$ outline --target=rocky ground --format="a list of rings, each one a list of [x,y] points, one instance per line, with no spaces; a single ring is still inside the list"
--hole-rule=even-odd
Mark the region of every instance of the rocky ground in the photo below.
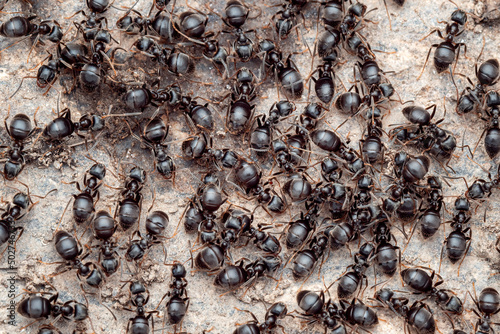
[[[49,144],[40,139],[27,147],[29,162],[16,182],[4,181],[1,194],[3,202],[10,201],[18,190],[27,191],[23,184],[29,185],[30,194],[43,195],[53,189],[57,191],[40,200],[21,221],[25,231],[16,246],[15,286],[17,295],[25,289],[35,291],[45,286],[47,280],[57,288],[61,301],[73,299],[86,302],[74,271],[51,277],[58,272],[58,266],[40,263],[59,261],[52,239],[59,220],[63,229],[72,230],[71,210],[62,215],[70,197],[77,192],[72,182],[81,180],[95,159],[109,168],[96,208],[114,213],[124,176],[135,163],[148,171],[148,178],[143,191],[141,230],[149,208],[165,211],[171,219],[166,234],[173,236],[187,202],[198,186],[202,168],[182,158],[179,142],[193,134],[180,112],[159,108],[170,126],[169,151],[177,166],[175,182],[165,180],[154,171],[152,152],[134,138],[121,117],[107,119],[107,126],[95,141],[86,142],[77,136],[59,145]],[[430,173],[450,177],[445,186],[445,221],[452,220],[454,200],[467,189],[462,177],[470,183],[475,178],[497,177],[497,162],[487,156],[481,136],[487,123],[473,114],[459,115],[455,112],[457,95],[449,73],[438,74],[430,61],[418,80],[430,45],[442,42],[436,34],[420,41],[434,28],[443,28],[457,6],[449,1],[407,1],[402,8],[387,0],[392,30],[382,0],[365,0],[368,9],[379,8],[369,13],[362,33],[376,52],[377,60],[402,101],[410,101],[423,106],[437,105],[436,120],[446,117],[441,126],[456,135],[458,145],[477,146],[473,160],[467,150],[458,148],[449,163],[456,174],[433,161]],[[285,302],[290,312],[298,308],[295,297],[299,289],[321,290],[340,276],[353,261],[349,251],[345,248],[326,257],[320,272],[316,271],[305,283],[293,279],[289,266],[281,272],[279,284],[265,277],[249,288],[226,294],[214,286],[212,276],[193,271],[187,276],[190,305],[181,329],[187,333],[198,333],[212,329],[212,333],[232,333],[236,323],[250,322],[251,316],[236,309],[252,311],[260,320],[264,318],[266,307],[277,301]],[[441,249],[446,235],[451,231],[449,224],[444,224],[435,236],[425,241],[417,231],[409,243],[397,229],[392,229],[402,251],[401,258],[403,266],[422,266],[437,269],[446,282],[441,286],[453,290],[465,303],[466,310],[462,318],[453,318],[456,326],[470,333],[476,320],[473,301],[466,292],[480,291],[487,286],[499,288],[499,253],[493,248],[500,229],[497,219],[499,192],[496,188],[486,202],[474,203],[475,213],[470,222],[472,238],[469,252],[458,272],[458,264],[452,265],[445,256],[440,264]],[[40,129],[47,125],[59,110],[70,108],[74,120],[87,113],[114,114],[129,112],[120,98],[120,92],[111,81],[91,93],[78,88],[69,94],[63,94],[64,88],[72,85],[71,73],[63,75],[49,92],[37,88],[35,79],[27,78],[17,93],[11,98],[24,77],[36,76],[38,66],[55,48],[50,42],[34,48],[29,56],[30,42],[26,40],[0,52],[0,97],[2,118],[19,113],[35,116]],[[475,82],[474,63],[498,57],[499,33],[498,2],[455,1],[460,8],[471,13],[464,32],[457,40],[467,45],[466,56],[461,52],[456,67],[455,79],[459,92],[469,85],[466,76]],[[87,295],[92,326],[97,333],[126,333],[128,319],[134,314],[127,311],[128,293],[126,283],[138,269],[123,259],[121,272],[110,277],[99,291]],[[318,4],[309,4],[298,19],[298,30],[280,43],[284,55],[294,52],[293,59],[303,76],[307,79],[319,61],[311,57],[317,33]],[[67,32],[63,41],[70,41],[77,32],[70,20],[82,21],[81,15],[65,19],[85,7],[84,2],[40,1],[31,7],[19,0],[9,0],[4,12],[28,11],[44,18],[57,20]],[[155,246],[142,264],[138,274],[149,287],[150,294],[149,309],[154,309],[167,290],[171,275],[169,266],[164,265],[161,246]],[[202,86],[183,79],[181,83],[185,91],[212,101],[220,100],[231,88],[209,61],[199,59],[192,80],[207,83]],[[157,64],[138,54],[132,55],[119,51],[116,60],[117,75],[112,81],[150,83],[155,80]],[[258,16],[249,20],[247,29],[258,29],[259,37],[273,38],[272,16],[279,8],[279,2],[246,2]],[[211,106],[216,111],[217,128],[213,136],[216,147],[230,147],[250,156],[247,142],[226,133],[223,123],[228,100]],[[180,261],[190,267],[188,247],[196,241],[196,236],[187,234],[181,226],[174,238],[166,240],[167,262]],[[8,325],[9,285],[9,270],[0,271],[1,333],[12,333],[29,324],[27,319],[16,315],[17,328]],[[283,97],[269,76],[258,88],[258,97],[255,101],[257,114],[266,113],[274,102]],[[116,1],[106,14],[116,40],[127,51],[135,39],[114,29],[114,22],[124,13],[122,8],[133,6],[133,1]],[[380,323],[371,333],[403,333],[404,320],[383,309],[378,309]],[[353,68],[356,58],[343,51],[341,64],[335,70],[340,91],[354,83]],[[256,224],[276,223],[275,233],[298,212],[296,205],[290,207],[283,215],[271,217],[259,208],[254,215]],[[363,122],[354,117],[337,131],[356,147],[364,126]],[[281,320],[286,333],[323,332],[320,325],[303,327],[299,318]],[[391,102],[384,119],[385,128],[405,122],[400,102]],[[231,203],[253,210],[256,203],[235,195],[231,185],[224,184],[225,191],[232,195],[221,211]],[[137,134],[155,111],[151,106],[140,116],[126,118]],[[337,126],[348,117],[332,107],[324,119],[324,128]],[[443,311],[429,301],[442,334],[453,330]],[[368,286],[360,298],[372,306],[375,280],[374,273],[372,269],[367,272]],[[378,273],[375,281],[393,289],[405,290],[397,274],[391,279]],[[163,332],[174,332],[174,327],[163,323],[164,302],[154,317],[155,330],[165,328]],[[232,257],[256,259],[257,250],[253,245],[235,251]],[[77,232],[83,244],[92,245],[92,234],[80,225]],[[296,103],[298,112],[315,97],[306,91]],[[209,30],[220,31],[223,23],[214,15],[210,15]],[[75,324],[59,320],[57,325],[65,333],[71,333]],[[400,149],[385,138],[388,147],[386,162]],[[149,12],[150,2],[140,1],[134,8],[142,13]],[[77,332],[93,332],[88,321],[76,325]],[[119,242],[125,249],[130,233],[118,231]],[[259,60],[245,64],[261,77]],[[10,140],[2,125],[0,135],[1,145],[9,145]],[[211,3],[209,9],[222,14],[224,2]],[[208,13],[202,1],[188,1],[189,5]],[[176,1],[175,14],[186,10],[186,1]],[[161,86],[172,84],[174,76],[162,75]],[[218,39],[227,46],[233,37],[222,33]],[[0,49],[6,48],[13,41],[0,38]],[[263,173],[270,173],[271,163],[262,163]],[[36,324],[24,329],[25,333],[36,333]],[[282,255],[286,261],[292,254],[284,248]],[[15,14],[1,13],[0,22]],[[313,161],[322,156],[314,147]],[[351,250],[357,250],[357,243],[352,243]],[[420,296],[407,295],[413,301]],[[102,304],[112,310],[117,320]],[[1,263],[8,261],[6,252]],[[95,253],[88,258],[96,259]]]

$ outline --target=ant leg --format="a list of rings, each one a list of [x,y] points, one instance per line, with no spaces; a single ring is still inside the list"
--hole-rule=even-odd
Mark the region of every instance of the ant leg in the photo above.
[[[438,44],[433,44],[429,50],[423,67],[421,72],[419,76],[417,77],[417,81],[419,80],[422,75],[424,71],[429,58],[429,56],[432,50],[432,48],[437,47],[438,47]]]

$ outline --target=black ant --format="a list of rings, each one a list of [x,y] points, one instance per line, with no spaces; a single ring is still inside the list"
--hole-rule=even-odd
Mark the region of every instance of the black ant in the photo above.
[[[175,178],[175,166],[172,158],[168,154],[165,142],[169,132],[169,126],[166,126],[164,122],[159,116],[150,120],[145,127],[143,132],[140,138],[132,133],[134,137],[138,139],[152,150],[155,157],[155,169],[166,179],[170,179]]]
[[[141,235],[140,231],[136,230],[133,234],[128,248],[125,255],[127,260],[136,262],[140,260],[142,261],[146,254],[153,245],[163,243],[162,239],[164,239],[163,233],[169,222],[169,218],[167,214],[162,211],[155,211],[148,215],[146,222],[146,235]],[[166,259],[166,249],[163,244],[163,249]]]
[[[475,87],[469,78],[467,78],[468,81],[473,88],[468,87],[462,92],[457,105],[457,113],[467,113],[472,111],[483,104],[483,98],[486,92],[486,87],[494,85],[498,81],[499,73],[499,64],[497,59],[490,59],[482,63],[477,69],[477,62],[475,65],[475,72],[478,82]]]
[[[460,36],[464,31],[464,27],[467,21],[467,13],[462,10],[458,9],[451,14],[451,23],[447,23],[445,31],[446,35],[444,37],[440,29],[433,29],[431,32],[420,40],[421,41],[437,31],[438,36],[445,41],[438,44],[433,44],[429,50],[422,71],[417,79],[418,81],[422,75],[430,55],[432,48],[436,48],[434,55],[434,64],[438,73],[441,73],[449,68],[458,58],[460,47],[464,47],[465,53],[467,48],[465,43],[458,43],[454,41],[456,37]]]
[[[32,47],[28,54],[28,58],[32,50],[38,43],[43,44],[43,39],[49,40],[51,43],[59,44],[63,37],[63,30],[57,21],[53,20],[43,20],[38,24],[31,23],[38,16],[34,15],[29,17],[15,16],[0,24],[0,36],[8,38],[13,38],[26,37],[12,44],[0,51],[0,53],[27,38],[36,37]]]
[[[283,326],[279,325],[277,321],[286,317],[288,312],[285,304],[281,302],[277,302],[270,306],[266,313],[264,321],[260,323],[256,317],[252,312],[244,310],[237,310],[249,313],[252,316],[253,320],[239,326],[235,331],[235,333],[261,333],[265,334],[272,333],[275,328],[279,327],[283,329]]]
[[[259,43],[259,50],[263,55],[263,66],[265,65],[267,69],[270,69],[275,76],[276,80],[288,96],[292,98],[298,98],[302,95],[304,88],[304,80],[291,59],[291,54],[283,63],[283,56],[282,52],[278,50],[274,42],[270,40],[261,40]]]
[[[169,323],[177,326],[177,324],[181,323],[180,327],[182,328],[182,322],[189,307],[189,299],[187,296],[186,288],[188,284],[186,278],[187,272],[185,268],[181,263],[175,262],[172,266],[172,281],[170,284],[170,290],[162,298],[158,304],[159,305],[161,304],[165,297],[170,297],[169,298],[166,304],[166,312],[165,316],[168,316]],[[174,333],[177,329],[175,326]]]
[[[117,226],[115,221],[107,211],[99,211],[95,216],[93,223],[94,236],[101,242],[99,245],[93,247],[99,247],[99,263],[106,275],[109,276],[116,272],[120,265],[120,260],[114,256],[118,256],[116,249],[118,247],[112,238],[116,230]]]
[[[130,171],[121,193],[122,200],[118,204],[115,213],[115,218],[117,214],[119,222],[123,230],[127,230],[136,224],[139,220],[142,204],[142,195],[141,191],[146,180],[146,172],[140,167],[133,167]]]
[[[456,137],[449,131],[442,129],[439,125],[445,118],[432,122],[436,109],[436,104],[425,108],[418,106],[413,106],[405,107],[402,112],[406,119],[412,122],[410,126],[403,125],[395,128],[390,132],[390,136],[395,137],[404,144],[408,143],[413,144],[437,159],[438,161],[449,160],[451,157],[456,146]],[[432,113],[427,112],[432,108]]]
[[[135,313],[135,317],[129,319],[127,326],[126,332],[132,334],[149,333],[149,322],[151,318],[152,333],[154,330],[154,319],[152,315],[159,312],[157,311],[146,311],[145,308],[149,301],[149,291],[141,282],[135,281],[130,283],[129,290],[129,304],[135,308],[135,310],[128,308],[123,308],[126,310]]]
[[[4,120],[5,128],[13,143],[9,146],[0,146],[0,148],[9,148],[8,153],[8,159],[4,166],[4,177],[8,180],[12,180],[20,174],[26,164],[24,146],[24,142],[28,140],[34,133],[37,128],[33,128],[29,117],[24,114],[16,114],[7,127],[7,118]]]
[[[455,202],[455,210],[456,212],[451,222],[451,226],[454,230],[448,235],[443,244],[440,258],[442,259],[445,247],[446,247],[448,257],[452,263],[454,263],[461,259],[459,268],[467,253],[470,246],[471,235],[472,233],[470,227],[466,227],[470,219],[470,201],[465,197],[459,197]],[[441,260],[440,264],[439,271],[441,267]]]

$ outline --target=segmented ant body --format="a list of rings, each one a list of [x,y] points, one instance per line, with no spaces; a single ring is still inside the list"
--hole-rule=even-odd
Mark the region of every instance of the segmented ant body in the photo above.
[[[475,68],[475,72],[478,82],[475,87],[469,78],[467,78],[472,87],[468,87],[462,92],[457,105],[457,112],[462,113],[467,113],[477,109],[477,108],[483,104],[483,99],[486,93],[487,87],[493,85],[498,81],[499,73],[499,64],[497,59],[489,59],[480,65],[478,70],[476,62]]]
[[[253,320],[246,323],[238,327],[232,334],[269,334],[274,332],[274,329],[278,327],[283,328],[283,326],[279,325],[278,322],[279,320],[284,318],[287,314],[287,308],[285,304],[281,302],[277,302],[270,306],[266,313],[264,321],[260,323],[254,314],[248,311],[245,311],[251,314]]]
[[[439,124],[445,119],[443,118],[435,122],[432,122],[436,109],[436,104],[425,108],[418,106],[413,106],[405,107],[402,111],[403,115],[412,123],[413,128],[405,126],[398,127],[390,131],[390,136],[396,136],[401,142],[413,144],[422,149],[423,152],[427,152],[432,156],[439,160],[449,160],[456,146],[456,139],[452,133],[439,127]],[[427,112],[432,108],[432,113]]]
[[[392,244],[392,240],[395,239],[393,235],[390,230],[390,226],[386,224],[387,220],[385,219],[376,224],[375,230],[375,234],[376,250],[374,255],[376,264],[377,264],[379,269],[385,274],[391,276],[396,272],[398,265],[401,259],[400,252],[398,253],[399,247]]]
[[[475,328],[477,334],[484,334],[494,333],[494,329],[490,326],[492,325],[491,317],[499,312],[500,312],[500,295],[496,289],[488,287],[481,291],[478,301],[474,297],[473,300],[478,310],[472,310],[479,318],[476,323]]]
[[[175,84],[164,89],[157,89],[155,90],[144,87],[140,88],[135,88],[128,91],[122,98],[127,107],[132,110],[143,111],[147,106],[152,105],[157,107],[162,105],[166,103],[167,105],[172,106],[178,105],[181,101],[182,93],[179,86]]]
[[[366,243],[361,245],[358,252],[354,256],[354,264],[348,266],[351,270],[342,275],[339,279],[339,282],[337,288],[337,294],[339,299],[345,299],[351,297],[357,290],[363,286],[363,279],[367,287],[368,283],[365,273],[369,267],[376,250],[374,245],[370,243]]]
[[[146,333],[150,333],[149,324],[151,318],[151,323],[154,333],[154,320],[151,316],[158,311],[146,311],[145,308],[149,301],[149,291],[141,282],[136,281],[134,282],[130,282],[129,292],[130,298],[129,302],[131,306],[135,307],[135,310],[128,308],[123,308],[126,310],[135,313],[135,317],[129,319],[127,326],[126,332],[132,334]]]
[[[35,319],[40,319],[52,317],[56,318],[61,317],[67,320],[74,321],[81,321],[88,318],[88,309],[85,305],[75,301],[76,300],[70,300],[63,303],[58,301],[59,293],[57,292],[48,298],[46,298],[37,294],[31,295],[20,302],[17,307],[17,312],[26,318]],[[44,294],[51,294],[44,291]],[[43,328],[42,326],[41,330],[46,330]]]
[[[298,292],[296,299],[298,305],[304,313],[302,315],[312,323],[320,323],[325,329],[329,329],[331,333],[340,334],[348,332],[345,325],[343,309],[335,304],[331,299],[326,302],[323,290],[319,295],[315,292],[306,290],[303,290]]]
[[[276,19],[275,24],[276,32],[279,40],[286,39],[294,26],[295,17],[300,14],[301,10],[307,5],[307,1],[299,0],[287,0],[287,2],[282,4],[282,9],[272,16],[272,20]]]
[[[443,202],[444,197],[443,196],[442,186],[440,181],[438,177],[434,176],[428,176],[427,181],[428,186],[426,191],[425,198],[425,206],[421,215],[419,216],[418,221],[421,227],[421,233],[424,238],[428,238],[432,236],[436,233],[440,226],[442,221],[441,212],[444,203]]]
[[[448,69],[458,57],[460,47],[466,48],[466,43],[459,43],[455,42],[455,38],[459,37],[464,31],[464,27],[467,21],[467,13],[457,8],[451,15],[451,22],[446,24],[445,33],[445,37],[439,29],[435,29],[428,34],[424,39],[432,34],[437,32],[438,36],[445,41],[438,44],[433,44],[429,50],[425,63],[419,78],[422,74],[429,58],[430,53],[434,47],[436,49],[434,55],[434,64],[438,73],[441,73]]]
[[[38,70],[36,78],[37,80],[37,86],[42,89],[48,86],[51,87],[59,75],[66,69],[72,69],[75,78],[75,71],[80,69],[89,62],[89,49],[83,44],[71,42],[64,45],[63,49],[59,44],[57,47],[57,58],[54,60],[52,53],[48,59],[48,63],[40,66]],[[22,82],[18,89],[19,90],[22,84]],[[73,87],[76,85],[73,82]]]
[[[266,68],[271,70],[282,89],[284,90],[285,94],[292,98],[298,98],[302,95],[304,88],[304,80],[289,56],[284,63],[283,60],[283,54],[277,48],[274,42],[270,40],[263,40],[259,42],[259,51],[264,54],[263,59],[263,64],[265,64]]]
[[[118,245],[114,242],[113,237],[117,227],[115,221],[107,211],[99,211],[95,216],[93,223],[94,237],[101,242],[99,245],[93,247],[99,247],[99,257],[98,261],[104,272],[108,277],[117,271],[120,265],[119,256],[117,252]]]
[[[267,277],[278,269],[282,261],[278,259],[278,264],[275,260],[275,258],[269,259],[266,257],[257,260],[246,265],[245,264],[243,259],[239,261],[236,265],[228,265],[218,272],[213,283],[217,286],[226,289],[235,290],[244,284],[248,284],[249,282],[253,282],[260,277],[265,276]]]
[[[123,230],[127,230],[133,226],[139,221],[142,204],[142,196],[141,191],[146,179],[146,172],[140,167],[133,167],[130,171],[121,194],[122,199],[118,204],[118,209],[115,213],[115,218],[118,213],[119,223]]]
[[[310,276],[313,272],[319,259],[323,257],[326,250],[329,244],[328,232],[327,230],[318,232],[314,235],[309,243],[308,247],[297,252],[293,258],[292,263],[292,274],[296,280],[304,279]]]
[[[282,118],[289,116],[295,109],[295,105],[291,102],[283,100],[272,105],[267,116],[263,115],[256,118],[257,125],[250,133],[250,148],[259,155],[263,155],[270,151],[275,128]]]
[[[423,156],[412,157],[403,152],[401,152],[395,155],[394,160],[396,179],[390,187],[388,192],[390,198],[386,198],[383,203],[383,208],[385,212],[391,213],[397,213],[398,217],[403,220],[408,220],[412,218],[416,215],[418,208],[418,200],[415,198],[417,193],[415,187],[416,184],[425,177],[430,165],[430,161],[427,157]]]
[[[11,203],[9,203],[5,211],[1,216],[0,225],[0,246],[6,243],[10,238],[14,238],[15,234],[19,229],[20,233],[17,239],[18,240],[22,234],[24,229],[22,226],[15,226],[15,223],[23,218],[27,212],[23,211],[28,210],[32,202],[29,196],[21,192],[15,195]]]
[[[105,116],[101,116],[97,114],[86,114],[81,117],[78,122],[73,122],[71,118],[71,110],[67,108],[61,111],[58,117],[50,122],[43,131],[44,137],[51,141],[59,141],[70,136],[75,132],[79,137],[86,138],[79,132],[85,132],[89,133],[99,131],[103,129],[105,125]]]
[[[166,304],[166,313],[170,324],[176,325],[182,322],[187,311],[189,306],[189,299],[187,296],[186,288],[188,284],[185,277],[186,277],[187,272],[184,266],[180,263],[175,262],[172,267],[172,281],[170,285],[170,290],[162,298],[159,303],[160,305],[164,298],[168,296],[169,298]]]
[[[135,35],[140,34],[144,36],[150,36],[150,29],[153,33],[153,36],[159,36],[162,42],[172,42],[179,37],[178,30],[174,29],[174,24],[171,20],[169,15],[166,15],[164,11],[161,10],[157,12],[153,18],[145,17],[140,13],[132,8],[130,8],[124,16],[117,20],[116,25],[119,29],[130,35]],[[131,15],[132,11],[135,15]]]
[[[441,308],[447,312],[455,314],[461,314],[463,311],[463,305],[461,300],[450,290],[436,288],[444,282],[442,278],[438,275],[439,280],[434,283],[433,280],[436,274],[432,269],[430,277],[425,270],[418,268],[409,268],[401,271],[401,276],[404,282],[410,286],[413,289],[421,293],[428,294]]]
[[[95,211],[95,205],[99,198],[99,190],[106,173],[106,169],[104,165],[96,162],[85,174],[83,184],[83,190],[78,182],[70,182],[75,183],[77,188],[81,192],[77,195],[73,195],[74,199],[73,208],[73,217],[78,224],[84,223],[91,218]]]
[[[454,230],[447,237],[443,245],[441,253],[441,258],[442,258],[445,246],[446,248],[448,257],[452,263],[454,263],[461,259],[464,259],[470,246],[471,235],[471,231],[470,227],[466,227],[470,219],[470,204],[467,198],[461,197],[455,201],[455,210],[456,212],[451,222],[451,226]]]
[[[236,135],[240,134],[248,129],[253,118],[255,105],[249,105],[256,97],[255,86],[255,75],[249,70],[245,68],[241,68],[236,74],[236,79],[233,83],[232,87],[231,100],[226,116],[226,127],[231,134]]]
[[[486,107],[483,111],[487,118],[481,118],[488,122],[488,127],[483,133],[485,137],[484,141],[485,149],[489,157],[492,159],[496,157],[500,151],[500,120],[499,122],[500,114],[500,94],[495,91],[490,91],[486,96]]]
[[[40,41],[42,44],[42,38],[54,43],[60,43],[63,36],[63,30],[57,21],[53,20],[42,20],[39,24],[31,23],[38,16],[31,16],[27,17],[19,16],[15,16],[0,24],[0,35],[7,38],[32,37],[36,37],[36,42]]]
[[[142,236],[139,230],[135,231],[133,235],[129,246],[125,255],[127,260],[137,262],[142,260],[151,247],[156,244],[163,243],[162,239],[164,238],[163,233],[165,229],[168,225],[169,219],[168,215],[162,211],[155,211],[148,215],[146,222],[146,235]],[[166,251],[164,246],[165,257],[166,255]]]
[[[9,146],[0,146],[0,148],[9,148],[8,153],[8,159],[4,166],[4,177],[8,180],[12,180],[20,174],[26,163],[25,157],[24,144],[33,134],[36,128],[33,128],[29,117],[24,114],[15,114],[8,127],[6,118],[4,122],[6,130],[13,143]]]
[[[225,17],[222,17],[222,21],[229,27],[232,28],[232,31],[222,31],[225,33],[233,34],[236,38],[232,44],[232,52],[237,55],[238,59],[243,62],[249,61],[254,55],[254,43],[246,34],[253,30],[245,31],[242,28],[248,18],[250,11],[248,7],[243,3],[237,0],[231,0],[227,2],[225,9]]]
[[[176,169],[172,158],[168,155],[167,146],[165,142],[169,132],[169,126],[166,126],[164,122],[160,117],[156,117],[148,122],[140,138],[135,136],[149,148],[152,150],[155,158],[155,169],[166,179],[171,179],[175,177],[175,171]]]
[[[66,231],[58,231],[55,236],[55,247],[58,254],[65,260],[65,268],[59,274],[75,269],[76,269],[78,278],[85,277],[87,285],[94,287],[100,287],[103,281],[103,275],[99,267],[92,262],[82,263],[89,254],[89,253],[82,256],[83,250],[80,245],[79,241],[78,241]]]
[[[429,306],[421,301],[416,301],[410,306],[408,306],[409,300],[404,297],[395,297],[393,291],[387,288],[376,291],[375,298],[385,306],[395,313],[401,316],[405,319],[405,327],[410,333],[410,329],[413,328],[419,333],[426,334],[431,334],[435,333],[436,325],[432,312]]]

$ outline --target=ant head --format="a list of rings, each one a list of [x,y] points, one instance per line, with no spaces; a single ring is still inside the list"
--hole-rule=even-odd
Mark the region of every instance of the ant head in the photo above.
[[[461,25],[465,25],[465,24],[467,21],[467,13],[462,10],[458,9],[451,14],[451,20]]]
[[[13,201],[12,201],[14,205],[18,206],[24,209],[26,209],[29,205],[31,203],[31,199],[30,198],[27,194],[20,192],[15,195]]]
[[[132,295],[137,295],[143,293],[147,291],[145,286],[141,283],[138,281],[133,281],[135,282],[130,282],[130,285],[129,290]]]
[[[186,277],[187,272],[184,266],[180,263],[175,263],[172,268],[172,273],[173,277],[178,278],[182,278]]]
[[[138,167],[134,167],[130,170],[129,175],[130,178],[135,180],[142,184],[143,183],[145,182],[146,178],[146,174],[145,170],[140,167],[136,166]]]
[[[459,211],[468,211],[470,208],[470,204],[466,197],[460,197],[456,199],[455,204],[455,209]]]
[[[100,180],[101,180],[105,177],[106,173],[106,169],[105,165],[100,163],[96,163],[90,168],[89,173],[91,175],[95,177]]]

